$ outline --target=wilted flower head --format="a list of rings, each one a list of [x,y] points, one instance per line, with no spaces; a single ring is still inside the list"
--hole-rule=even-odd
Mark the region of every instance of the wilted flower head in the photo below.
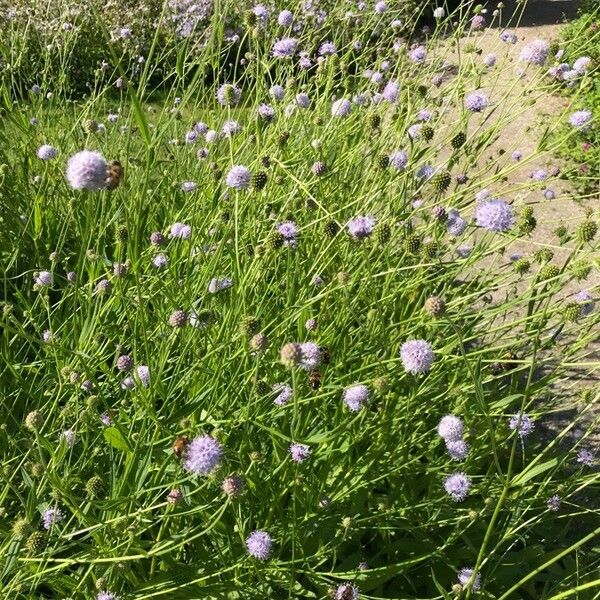
[[[273,391],[279,393],[274,400],[274,404],[278,406],[282,406],[286,404],[292,397],[293,393],[292,388],[287,384],[283,383],[279,383],[272,386]]]
[[[576,462],[582,465],[589,467],[593,467],[595,462],[595,456],[592,451],[586,448],[582,448],[578,453],[576,458]]]
[[[412,374],[426,373],[430,369],[434,361],[435,357],[432,347],[426,340],[417,339],[410,340],[402,344],[400,351],[401,360],[406,371]]]
[[[461,502],[465,500],[469,493],[471,485],[470,480],[466,474],[461,472],[458,472],[446,477],[444,481],[444,487],[446,491],[452,498],[456,502]]]
[[[358,588],[349,583],[343,583],[338,586],[334,593],[334,600],[358,600],[359,596],[359,592]]]
[[[345,389],[343,393],[343,401],[351,412],[358,412],[369,397],[369,390],[367,386],[363,384],[356,384]]]
[[[223,453],[223,449],[220,443],[215,439],[209,435],[203,435],[195,438],[190,442],[187,448],[186,457],[183,466],[190,473],[198,475],[207,475],[217,468],[222,458]]]
[[[558,495],[554,495],[547,499],[547,506],[549,510],[553,512],[558,512],[560,509],[561,503],[561,499]]]
[[[475,212],[475,218],[478,226],[482,227],[490,231],[499,232],[506,232],[511,228],[514,219],[512,209],[509,204],[500,199],[486,200],[476,205]]]
[[[47,530],[51,529],[54,524],[58,523],[64,519],[64,513],[56,508],[48,508],[42,513],[42,517],[43,527]]]
[[[208,289],[209,293],[214,293],[230,288],[233,284],[232,278],[212,278],[209,284]]]
[[[256,531],[252,532],[246,540],[246,545],[248,553],[255,558],[262,561],[267,560],[271,554],[273,541],[269,533],[257,529]]]
[[[73,189],[84,189],[90,191],[96,191],[106,187],[107,170],[108,166],[106,161],[100,153],[91,151],[84,150],[73,155],[68,161],[66,175],[70,184]]]
[[[61,433],[61,439],[63,439],[68,447],[71,448],[76,444],[77,440],[76,434],[74,433],[76,432],[71,429],[67,429]]]
[[[193,192],[197,189],[197,185],[195,182],[191,181],[184,181],[181,185],[182,192],[183,191],[189,193]]]
[[[233,106],[239,103],[241,96],[241,90],[236,86],[232,84],[223,84],[218,88],[217,93],[217,98],[219,103],[225,106]]]

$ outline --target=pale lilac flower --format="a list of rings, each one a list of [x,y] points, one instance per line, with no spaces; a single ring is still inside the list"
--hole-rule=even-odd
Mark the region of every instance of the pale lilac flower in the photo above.
[[[233,284],[232,278],[215,278],[211,279],[208,288],[209,293],[214,293],[230,288]]]
[[[408,154],[403,150],[398,150],[389,154],[389,162],[390,166],[394,167],[397,171],[401,171],[405,169],[408,163]]]
[[[273,391],[279,393],[274,400],[274,404],[278,406],[283,406],[289,402],[292,397],[293,393],[291,386],[288,385],[288,384],[282,383],[272,385]]]
[[[534,421],[527,415],[520,412],[511,417],[509,423],[509,429],[517,431],[519,437],[524,438],[528,436],[534,430],[535,426]]]
[[[72,188],[79,190],[97,191],[106,187],[107,170],[108,166],[106,161],[100,153],[91,151],[84,150],[73,155],[68,161],[66,175],[69,182]]]
[[[409,57],[413,62],[420,63],[424,62],[426,58],[426,50],[424,46],[419,46],[410,51]]]
[[[477,225],[490,231],[499,232],[507,232],[512,226],[514,219],[512,208],[504,200],[498,199],[491,199],[480,202],[475,209],[475,217]]]
[[[276,225],[276,228],[279,234],[283,235],[284,243],[285,245],[290,247],[295,248],[297,244],[298,230],[296,223],[292,221],[286,221]]]
[[[136,368],[136,375],[143,387],[147,388],[150,384],[150,371],[148,366],[144,365],[141,365]]]
[[[331,113],[332,117],[346,117],[351,113],[352,109],[352,103],[347,99],[344,98],[337,100],[332,104]]]
[[[251,179],[251,173],[249,169],[242,165],[236,165],[230,169],[226,177],[226,185],[231,188],[239,190],[244,190],[249,187]]]
[[[478,591],[481,587],[481,574],[477,573],[473,578],[474,571],[472,568],[462,568],[458,575],[458,579],[460,584],[465,588],[473,576],[471,586],[473,591]]]
[[[311,448],[304,444],[296,443],[292,443],[289,448],[289,450],[291,457],[294,462],[301,463],[305,461],[309,457],[311,453]]]
[[[355,384],[345,389],[343,393],[343,401],[351,412],[358,412],[369,397],[369,390],[367,386],[363,384]]]
[[[386,2],[383,0],[379,0],[375,5],[375,13],[378,14],[383,14],[388,11],[388,6]]]
[[[435,167],[426,163],[425,165],[420,166],[415,175],[420,179],[427,180],[431,179],[434,175],[436,171]]]
[[[449,455],[451,459],[457,461],[461,461],[465,459],[468,454],[469,449],[468,445],[465,441],[461,440],[451,440],[446,442],[446,447]]]
[[[336,47],[334,43],[330,41],[326,41],[321,44],[321,45],[318,52],[320,56],[328,56],[332,55],[336,53]]]
[[[71,448],[76,444],[77,440],[76,433],[71,429],[67,429],[62,432],[60,438],[65,441],[67,447]]]
[[[335,591],[334,600],[358,600],[360,596],[358,588],[353,585],[349,583],[344,583],[339,585]]]
[[[539,66],[543,66],[548,58],[549,44],[544,40],[538,39],[533,41],[522,49],[520,56],[520,60],[526,62]]]
[[[42,287],[51,287],[53,284],[53,274],[49,271],[40,271],[35,275],[34,282],[37,286]]]
[[[501,32],[500,37],[503,42],[513,45],[517,43],[518,39],[516,35],[514,33],[507,30],[505,30]]]
[[[591,111],[585,110],[580,110],[582,111],[577,111],[571,114],[569,118],[569,124],[573,127],[577,129],[582,131],[586,131],[590,126],[592,119],[592,115]]]
[[[471,20],[471,28],[474,30],[480,30],[482,29],[486,26],[486,22],[485,18],[481,15],[475,15]]]
[[[578,74],[582,75],[590,69],[592,62],[591,58],[587,56],[583,56],[575,60],[573,64],[573,70],[577,72]]]
[[[285,92],[284,88],[280,85],[273,85],[269,90],[269,94],[274,100],[278,101],[282,101],[284,97],[285,93]]]
[[[595,463],[595,455],[588,449],[583,448],[579,451],[577,455],[576,462],[584,466],[593,467]]]
[[[444,487],[448,495],[456,502],[461,502],[465,500],[469,493],[471,486],[470,478],[464,473],[458,472],[446,477],[444,481]]]
[[[547,499],[547,506],[549,510],[553,512],[557,512],[560,510],[561,504],[561,499],[558,495],[554,495]]]
[[[391,104],[395,103],[398,99],[400,89],[400,85],[395,81],[389,81],[385,86],[382,92],[382,95],[385,100]]]
[[[446,442],[458,440],[462,438],[464,431],[464,425],[461,419],[454,415],[450,414],[443,417],[440,421],[437,428],[438,433]]]
[[[314,370],[320,363],[322,359],[322,353],[320,348],[315,342],[304,342],[300,344],[301,358],[298,364],[303,370]]]
[[[232,84],[223,84],[218,88],[217,93],[217,98],[219,103],[225,106],[233,106],[239,103],[241,96],[241,90],[236,86]]]
[[[421,136],[422,123],[418,123],[412,125],[407,129],[407,133],[411,140],[419,140]]]
[[[293,21],[293,13],[288,10],[282,10],[278,16],[278,24],[282,27],[288,27],[292,25]]]
[[[156,268],[161,269],[165,268],[168,264],[169,260],[167,255],[161,253],[155,255],[152,260],[152,263]]]
[[[276,115],[275,110],[273,107],[267,104],[263,103],[264,104],[260,104],[257,110],[258,114],[264,121],[269,122],[273,121]]]
[[[468,224],[466,220],[461,217],[457,209],[451,207],[448,211],[446,225],[448,231],[451,236],[456,237],[460,236],[464,231],[467,227]]]
[[[298,46],[298,40],[295,38],[288,38],[290,37],[280,39],[274,42],[271,53],[276,58],[290,58],[294,56],[297,50]]]
[[[99,592],[96,596],[96,600],[120,600],[120,599],[115,593],[106,590]]]
[[[185,239],[189,239],[191,235],[191,227],[183,223],[175,222],[171,227],[170,232],[170,236],[173,238]]]
[[[298,94],[297,94],[295,99],[296,103],[296,105],[300,108],[306,109],[309,108],[311,102],[309,96],[305,93],[300,93]]]
[[[38,148],[37,153],[38,158],[42,160],[51,160],[57,157],[57,150],[52,145],[44,144]]]
[[[582,316],[587,316],[593,312],[595,305],[594,299],[590,293],[585,290],[583,290],[574,295],[575,300],[581,305],[580,312]]]
[[[250,534],[250,535],[246,540],[246,547],[249,554],[255,558],[262,561],[267,560],[271,555],[273,542],[270,534],[265,531],[257,530]]]
[[[220,443],[214,438],[209,435],[203,435],[195,438],[191,441],[187,448],[186,458],[183,465],[185,470],[196,475],[208,475],[218,467],[221,461],[223,454],[223,449]]]
[[[488,68],[492,68],[496,64],[497,58],[495,54],[491,53],[484,56],[483,61],[484,65],[488,67]]]
[[[469,111],[474,112],[482,112],[489,104],[489,99],[486,95],[481,92],[474,92],[465,97],[465,106]]]
[[[56,524],[60,522],[64,519],[64,513],[56,508],[47,508],[42,514],[42,520],[44,529],[49,530]]]
[[[414,339],[403,343],[400,349],[400,355],[404,368],[408,373],[415,374],[425,373],[429,371],[435,359],[435,355],[431,346],[426,340],[418,339]]]
[[[351,237],[356,240],[362,240],[370,236],[374,229],[376,222],[376,218],[370,215],[358,216],[348,222],[346,226]]]

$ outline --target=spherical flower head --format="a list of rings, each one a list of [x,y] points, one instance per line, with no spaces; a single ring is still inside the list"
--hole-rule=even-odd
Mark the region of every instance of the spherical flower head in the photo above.
[[[84,150],[73,155],[68,161],[66,175],[70,185],[73,189],[80,190],[97,191],[106,187],[107,171],[108,166],[106,161],[102,155],[97,152]]]
[[[42,519],[43,527],[47,530],[51,529],[53,525],[57,524],[64,519],[64,513],[56,508],[47,508],[42,514]]]
[[[534,430],[535,426],[534,421],[527,415],[520,412],[511,417],[509,421],[509,428],[512,430],[517,430],[519,437],[524,438],[526,437]]]
[[[445,16],[445,9],[442,7],[438,7],[434,9],[433,14],[434,18],[439,19],[443,19]]]
[[[303,370],[314,370],[320,363],[322,359],[322,353],[320,348],[315,342],[305,342],[300,344],[301,357],[298,364]]]
[[[231,188],[239,190],[243,190],[248,189],[251,181],[251,173],[249,169],[242,165],[236,165],[230,169],[226,177],[226,185]]]
[[[191,181],[186,181],[181,184],[181,188],[183,192],[189,193],[193,192],[197,189],[197,185],[195,182]]]
[[[483,61],[484,65],[488,67],[489,68],[493,67],[496,63],[497,59],[496,55],[492,53],[491,53],[484,56]]]
[[[119,600],[118,596],[112,592],[108,591],[105,590],[98,593],[96,597],[96,600]]]
[[[481,15],[475,15],[471,20],[471,28],[474,30],[480,30],[482,29],[486,26],[486,22],[485,18]]]
[[[144,365],[141,365],[136,368],[136,375],[143,387],[147,388],[150,384],[150,371],[148,366]]]
[[[500,199],[493,199],[480,202],[475,209],[475,217],[477,225],[493,232],[506,232],[512,227],[514,219],[512,208],[504,201]]]
[[[592,62],[591,58],[587,56],[583,56],[575,60],[573,64],[573,70],[577,72],[578,74],[582,75],[590,69]]]
[[[513,151],[511,158],[516,161],[520,161],[522,159],[522,155],[523,156],[521,151],[517,149],[518,150]]]
[[[426,163],[425,165],[420,166],[416,173],[418,178],[426,181],[431,179],[435,175],[436,171],[435,167]]]
[[[457,209],[452,208],[448,210],[448,213],[446,225],[448,233],[453,237],[457,237],[461,235],[467,227],[467,221],[461,217]]]
[[[305,328],[309,331],[313,331],[317,329],[318,323],[317,319],[315,318],[309,318],[309,319],[305,321]]]
[[[464,425],[462,420],[457,416],[449,414],[441,418],[437,428],[438,433],[446,442],[460,440],[464,433]]]
[[[592,115],[591,111],[585,110],[576,111],[569,116],[569,124],[574,128],[583,131],[589,129],[592,121]]]
[[[595,456],[591,450],[584,448],[579,451],[576,458],[576,462],[584,466],[593,467],[595,462]]]
[[[352,105],[350,100],[343,98],[335,101],[332,105],[331,109],[331,113],[332,117],[340,117],[342,118],[347,116],[351,113],[352,109]]]
[[[358,412],[369,397],[369,390],[367,386],[363,384],[356,384],[345,389],[343,393],[343,401],[351,412]]]
[[[520,60],[538,66],[543,66],[548,58],[549,44],[545,40],[537,39],[526,45],[522,50],[520,56]]]
[[[198,138],[198,132],[194,130],[191,130],[185,133],[185,142],[188,144],[193,144]]]
[[[234,474],[224,479],[222,484],[222,488],[226,495],[233,497],[239,496],[242,492],[244,488],[245,484],[244,479],[238,475]]]
[[[133,366],[133,361],[129,355],[122,355],[118,357],[116,363],[117,369],[121,372],[127,372],[131,370]]]
[[[407,129],[407,133],[410,139],[413,140],[419,140],[421,136],[422,123],[418,123],[412,125]]]
[[[593,312],[595,305],[594,300],[592,296],[587,290],[583,290],[574,295],[575,301],[581,305],[580,314],[583,316],[587,316]]]
[[[107,296],[111,293],[112,289],[112,283],[107,279],[102,279],[95,285],[95,293],[100,296]]]
[[[334,600],[359,600],[359,592],[358,588],[349,583],[343,583],[338,586],[334,593]]]
[[[51,160],[57,157],[57,150],[52,145],[44,144],[38,148],[37,153],[38,158],[42,160]]]
[[[268,122],[273,121],[276,115],[275,110],[272,106],[262,103],[264,104],[260,104],[257,111],[259,116],[265,121]]]
[[[174,489],[170,490],[167,496],[167,502],[170,504],[178,504],[183,499],[183,495],[181,491],[178,489]]]
[[[232,84],[222,84],[218,89],[216,95],[219,103],[224,106],[234,106],[240,102],[241,96],[241,90],[236,86]]]
[[[382,92],[382,96],[387,102],[391,104],[395,103],[398,99],[399,94],[400,90],[400,85],[395,81],[389,81],[385,86]]]
[[[281,27],[288,27],[292,25],[293,21],[293,13],[288,10],[282,10],[279,14],[277,19],[278,23]]]
[[[246,547],[249,554],[256,559],[263,561],[268,560],[271,555],[273,542],[271,536],[265,531],[257,530],[252,532],[246,540]]]
[[[429,371],[434,361],[435,357],[432,347],[427,341],[420,339],[415,339],[403,343],[400,349],[400,355],[404,368],[408,373],[415,374],[425,373]]]
[[[53,274],[49,271],[39,271],[35,277],[34,281],[37,286],[42,287],[51,287],[53,283]]]
[[[387,3],[383,0],[379,0],[375,5],[374,9],[376,14],[383,14],[388,11],[388,7]]]
[[[548,175],[547,171],[544,169],[537,169],[531,173],[530,176],[534,181],[543,181],[547,179]]]
[[[397,151],[393,152],[389,155],[389,164],[398,171],[401,171],[405,169],[408,163],[408,154],[402,150]]]
[[[463,440],[447,440],[446,445],[447,451],[451,459],[457,461],[462,461],[467,457],[469,449],[468,444]]]
[[[203,435],[195,438],[190,442],[187,448],[186,457],[183,465],[185,470],[196,475],[207,475],[214,471],[220,463],[223,455],[223,449],[220,443],[215,439],[209,435]]]
[[[501,32],[500,37],[503,42],[510,44],[516,44],[518,39],[516,35],[512,32],[507,30],[505,30]]]
[[[183,223],[177,222],[171,226],[170,235],[172,238],[185,239],[189,239],[191,235],[191,227]]]
[[[153,266],[157,268],[157,269],[161,269],[165,268],[168,264],[169,260],[167,255],[160,253],[162,254],[158,254],[153,257],[152,262]]]
[[[295,99],[296,103],[296,105],[300,108],[306,109],[310,107],[310,100],[309,96],[305,93],[300,93],[298,94],[297,94]]]
[[[279,101],[277,102],[282,101],[285,95],[285,91],[283,87],[280,85],[273,85],[269,90],[269,94],[274,100]]]
[[[489,99],[484,93],[480,92],[474,92],[465,97],[465,106],[469,111],[474,112],[481,112],[489,106]]]
[[[362,240],[370,236],[372,233],[376,224],[376,218],[370,215],[358,216],[348,222],[346,226],[349,234],[354,240]]]
[[[262,26],[266,25],[269,15],[268,9],[262,4],[257,4],[252,8],[252,12],[255,16],[259,25]]]
[[[282,236],[284,240],[284,245],[292,247],[296,247],[298,234],[298,229],[296,224],[292,221],[286,221],[276,225],[276,229],[278,233]]]
[[[320,46],[318,52],[320,56],[328,56],[332,55],[336,53],[336,46],[333,42],[329,41],[324,41]]]
[[[458,472],[446,477],[444,481],[444,487],[447,492],[455,502],[461,502],[465,500],[469,493],[471,485],[470,480],[466,474],[461,472]]]
[[[558,512],[560,509],[561,503],[561,499],[558,495],[554,495],[547,499],[547,506],[549,510],[553,512]]]
[[[424,46],[419,46],[410,51],[409,56],[410,60],[416,63],[423,63],[426,58],[426,50]]]
[[[283,406],[289,402],[292,397],[293,393],[292,388],[287,384],[283,383],[279,383],[272,386],[273,391],[278,394],[274,400],[274,404],[278,406]]]
[[[462,568],[458,575],[458,579],[460,584],[464,587],[468,584],[475,571],[471,568]],[[473,591],[478,591],[481,586],[481,576],[478,572],[473,579],[471,585]]]
[[[289,448],[289,450],[291,457],[294,462],[301,463],[305,461],[309,457],[311,453],[311,448],[304,444],[296,443],[292,443]]]
[[[75,432],[71,429],[64,430],[61,434],[60,438],[65,441],[67,447],[71,448],[75,445],[77,441],[77,437]]]
[[[298,48],[298,40],[295,38],[287,37],[275,41],[272,48],[271,53],[273,57],[278,58],[290,58],[294,56]]]

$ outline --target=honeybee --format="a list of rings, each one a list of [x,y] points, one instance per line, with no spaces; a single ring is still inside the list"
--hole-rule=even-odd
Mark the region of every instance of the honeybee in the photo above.
[[[519,360],[519,356],[515,353],[509,350],[503,357],[507,362],[502,362],[502,369],[506,372],[510,371],[518,367],[518,362],[513,362]]]
[[[123,175],[123,168],[120,162],[116,160],[114,160],[109,163],[109,165],[107,169],[106,186],[108,190],[112,190],[116,189],[121,182]]]
[[[320,388],[321,384],[321,375],[318,371],[314,370],[316,371],[311,371],[309,374],[309,385],[311,389],[316,390]]]
[[[185,452],[189,443],[189,439],[188,436],[183,435],[176,438],[172,446],[173,452],[177,458],[181,458]]]

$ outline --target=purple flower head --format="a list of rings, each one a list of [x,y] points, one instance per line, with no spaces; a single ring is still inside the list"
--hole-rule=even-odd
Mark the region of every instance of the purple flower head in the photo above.
[[[295,38],[286,37],[275,41],[273,45],[271,53],[273,57],[278,58],[289,58],[293,57],[296,53],[298,46],[298,40]]]
[[[96,597],[96,600],[119,600],[119,598],[115,593],[106,590],[99,592]]]
[[[481,586],[481,575],[478,573],[473,578],[474,571],[472,568],[462,568],[459,573],[458,576],[459,583],[464,587],[468,584],[472,577],[473,579],[471,585],[473,591],[478,591]]]
[[[264,561],[268,559],[271,556],[273,540],[268,532],[259,530],[252,532],[246,540],[246,545],[248,553],[253,557],[259,560]]]
[[[420,179],[427,180],[431,179],[434,175],[436,171],[435,167],[426,163],[425,165],[420,166],[415,175]]]
[[[203,135],[207,132],[209,128],[207,124],[203,122],[196,122],[193,128],[198,134]]]
[[[481,92],[474,92],[465,97],[465,106],[469,111],[474,112],[482,112],[489,104],[489,99],[486,95]]]
[[[475,212],[475,217],[477,225],[490,231],[499,232],[507,232],[511,227],[514,220],[512,208],[504,201],[500,199],[491,199],[483,201],[476,205]]]
[[[173,238],[185,239],[189,239],[191,235],[191,227],[183,223],[175,222],[171,227],[170,232],[170,236]]]
[[[335,600],[359,600],[359,592],[358,588],[353,585],[349,583],[344,583],[339,585],[335,591],[334,596]]]
[[[103,425],[107,427],[111,426],[114,422],[111,416],[108,412],[105,412],[100,415],[100,420]]]
[[[282,101],[284,97],[285,93],[285,92],[284,88],[280,85],[273,85],[269,90],[269,94],[274,100],[278,101]]]
[[[464,425],[461,419],[454,415],[450,414],[443,417],[440,421],[437,428],[438,433],[446,442],[458,440],[462,438],[464,431]]]
[[[468,225],[466,220],[461,217],[457,209],[453,208],[448,209],[447,223],[446,221],[447,230],[451,236],[456,237],[460,236],[464,231]]]
[[[388,7],[387,3],[383,0],[379,0],[375,5],[374,9],[376,14],[383,14],[388,11]]]
[[[237,121],[233,120],[227,120],[223,125],[221,131],[224,137],[229,138],[233,137],[233,136],[241,131],[242,127]]]
[[[543,66],[548,58],[549,44],[544,40],[538,39],[533,41],[522,49],[520,56],[520,60],[532,64],[539,66]]]
[[[37,153],[38,158],[42,160],[51,160],[57,157],[57,150],[52,145],[44,144],[38,148]]]
[[[106,187],[107,170],[108,166],[105,159],[100,153],[91,151],[84,150],[73,155],[68,161],[66,175],[70,185],[74,189],[81,190],[96,191]]]
[[[284,244],[291,247],[296,247],[298,234],[298,229],[296,224],[292,221],[286,221],[276,225],[277,232],[282,235],[284,239]]]
[[[408,163],[408,154],[403,150],[399,150],[394,152],[389,155],[389,164],[398,171],[401,171],[405,169]]]
[[[220,443],[215,439],[209,435],[202,435],[193,439],[190,443],[187,448],[186,458],[183,467],[189,472],[196,475],[208,475],[218,467],[222,458],[223,453],[223,449]]]
[[[421,136],[422,123],[418,123],[412,125],[407,129],[407,133],[411,140],[419,140]]]
[[[370,236],[374,229],[376,222],[376,218],[370,215],[358,216],[348,222],[346,226],[349,234],[355,240],[362,240]]]
[[[75,445],[77,441],[77,437],[75,431],[71,429],[67,429],[62,432],[60,438],[65,441],[67,447],[71,448]]]
[[[157,269],[161,269],[165,268],[168,264],[169,260],[167,255],[161,253],[155,255],[152,260],[152,263]]]
[[[593,467],[595,463],[595,456],[591,450],[584,448],[579,451],[577,455],[576,462],[584,466]]]
[[[558,495],[554,495],[547,499],[547,506],[549,510],[553,512],[557,512],[560,510],[561,504],[561,499]]]
[[[467,443],[463,440],[446,440],[446,447],[449,455],[451,459],[457,461],[461,461],[465,459],[468,454],[469,448]]]
[[[337,49],[334,43],[330,41],[326,41],[321,44],[321,45],[318,52],[320,56],[329,56],[335,54]]]
[[[420,110],[416,118],[420,121],[424,121],[426,122],[431,120],[432,116],[432,112],[426,109],[422,109],[424,110]]]
[[[586,290],[582,290],[574,296],[575,300],[581,305],[580,312],[582,316],[587,316],[593,312],[595,305],[594,299],[590,293]]]
[[[503,30],[500,35],[500,39],[504,42],[509,44],[513,44],[513,45],[517,43],[517,37],[514,33],[507,30]]]
[[[191,130],[185,133],[185,141],[187,144],[191,144],[197,141],[198,136],[198,132],[194,130]]]
[[[474,30],[480,30],[482,29],[486,26],[486,22],[485,18],[481,15],[475,15],[471,20],[471,28]]]
[[[573,64],[573,70],[577,72],[578,74],[582,75],[588,71],[591,67],[592,62],[591,58],[587,56],[583,56],[575,60]]]
[[[517,430],[518,436],[524,438],[528,436],[534,430],[535,426],[534,421],[527,415],[520,412],[511,417],[509,421],[509,428],[512,430]]]
[[[427,341],[420,339],[415,339],[403,343],[400,349],[400,356],[405,370],[409,373],[414,374],[425,373],[429,371],[434,361],[435,357],[432,347]]]
[[[465,500],[469,493],[471,485],[470,478],[464,473],[458,472],[448,476],[444,480],[444,487],[446,492],[456,502],[461,502]]]
[[[377,86],[381,85],[382,84],[384,80],[384,76],[381,72],[377,71],[376,71],[370,74],[370,82]]]
[[[382,95],[385,100],[391,104],[395,103],[398,99],[400,89],[400,85],[395,81],[389,81],[385,86],[382,92]]]
[[[51,287],[53,284],[53,274],[49,271],[41,271],[36,274],[34,280],[35,284],[40,287]]]
[[[209,154],[209,152],[208,148],[202,147],[197,150],[196,155],[198,159],[199,160],[203,160],[207,158]]]
[[[305,461],[309,457],[311,453],[310,447],[304,444],[296,443],[292,443],[289,448],[289,450],[291,457],[294,462],[301,463]]]
[[[491,53],[486,55],[485,55],[483,59],[483,62],[486,67],[491,68],[496,65],[497,58],[495,54]]]
[[[511,156],[513,160],[518,161],[520,161],[522,158],[522,152],[518,149],[514,151]]]
[[[266,25],[268,20],[269,14],[268,10],[265,6],[261,4],[256,4],[252,9],[252,13],[257,17],[258,25],[262,26]]]
[[[282,383],[272,385],[273,391],[279,393],[274,400],[274,404],[278,406],[283,406],[289,402],[292,397],[293,393],[291,386],[288,385],[288,384]]]
[[[356,384],[345,389],[343,393],[343,401],[351,412],[356,412],[360,411],[363,405],[369,399],[369,390],[367,386],[363,384]]]
[[[309,96],[305,93],[300,93],[298,94],[297,94],[295,99],[296,103],[296,104],[299,108],[308,109],[311,103]]]
[[[419,46],[411,50],[409,54],[409,58],[414,62],[419,63],[423,63],[426,58],[426,50],[424,46]]]
[[[292,25],[293,21],[293,13],[288,10],[282,10],[278,16],[278,24],[282,27],[288,27]]]
[[[239,190],[244,190],[249,187],[251,180],[251,173],[249,169],[242,165],[236,165],[230,169],[226,177],[226,185],[231,188]]]
[[[48,508],[42,513],[42,517],[43,527],[47,530],[51,530],[52,526],[60,522],[64,519],[64,513],[56,508]]]
[[[331,113],[332,117],[346,117],[351,113],[352,109],[352,105],[349,99],[342,98],[342,99],[337,100],[332,104]]]
[[[259,116],[266,122],[270,122],[274,120],[276,114],[275,109],[271,106],[267,104],[263,103],[264,104],[260,104],[257,111]]]
[[[216,95],[219,103],[224,106],[233,106],[239,103],[241,96],[241,90],[236,86],[232,84],[222,84],[218,89]]]
[[[569,116],[569,124],[573,127],[582,131],[589,129],[592,119],[592,115],[591,111],[585,110],[576,111]]]
[[[313,370],[319,365],[322,359],[322,352],[318,345],[313,342],[305,342],[300,344],[301,358],[298,364],[303,370]]]
[[[150,384],[150,371],[148,366],[144,365],[141,365],[136,368],[136,375],[143,387],[147,388]]]

